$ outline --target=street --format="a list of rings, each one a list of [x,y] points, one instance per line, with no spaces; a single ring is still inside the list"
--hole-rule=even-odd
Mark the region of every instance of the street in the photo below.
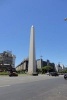
[[[64,80],[63,76],[55,77],[44,75],[40,75],[38,76],[23,76],[13,77],[3,76],[1,77],[0,75],[0,100],[67,100],[67,80]]]

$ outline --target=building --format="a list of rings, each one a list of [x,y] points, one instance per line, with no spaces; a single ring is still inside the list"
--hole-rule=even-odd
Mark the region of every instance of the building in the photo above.
[[[65,70],[65,68],[63,64],[55,64],[55,68],[57,72],[61,72],[61,71]]]
[[[36,64],[37,62],[37,68],[41,68],[45,66],[47,66],[47,62],[45,61],[42,60],[44,59],[37,59]]]
[[[11,53],[13,52],[9,51],[5,51],[2,53],[0,53],[0,69],[3,69],[1,70],[6,69],[7,70],[11,68],[15,68],[15,62],[16,56]]]
[[[42,59],[38,59],[37,62],[37,68],[39,69],[46,66],[51,66],[53,70],[54,72],[55,70],[55,64],[50,62],[49,60],[45,61]]]
[[[48,60],[47,61],[43,61],[43,59],[37,59],[36,62],[36,66],[38,69],[42,69],[41,68],[46,66],[49,65],[49,66],[53,67],[53,71],[55,71],[55,64],[50,62],[50,60],[48,65]],[[16,67],[16,71],[28,71],[28,63],[29,65],[28,61],[29,63],[28,59],[29,61],[28,57],[27,59],[25,59]]]
[[[28,71],[28,59],[29,58],[25,59],[16,67],[16,71]]]

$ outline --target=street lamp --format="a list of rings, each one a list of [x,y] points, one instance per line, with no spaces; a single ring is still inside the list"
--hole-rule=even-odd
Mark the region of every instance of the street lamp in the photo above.
[[[64,18],[65,21],[67,21],[67,18]]]
[[[42,59],[43,56],[41,54],[40,58]]]

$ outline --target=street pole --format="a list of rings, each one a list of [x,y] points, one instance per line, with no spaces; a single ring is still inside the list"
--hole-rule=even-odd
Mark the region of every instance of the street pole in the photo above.
[[[41,60],[43,56],[41,54],[40,58]]]
[[[67,21],[67,18],[64,18],[64,21]]]

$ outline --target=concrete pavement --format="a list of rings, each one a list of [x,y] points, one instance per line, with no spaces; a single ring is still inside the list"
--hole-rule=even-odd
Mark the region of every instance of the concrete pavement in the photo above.
[[[0,82],[0,86],[1,85],[4,87],[0,87],[0,99],[3,100],[67,100],[67,80],[64,80],[63,76],[55,77],[46,76],[42,75],[38,75],[40,76],[23,76],[25,77],[20,76],[15,78],[16,77],[3,77],[4,81],[3,79],[2,82],[5,82],[6,79],[6,83],[10,83],[6,86],[6,85],[3,86]],[[1,79],[1,76],[0,78]],[[0,81],[1,83],[1,80]]]
[[[37,81],[49,79],[58,78],[60,77],[54,77],[46,75],[40,75],[36,76],[24,75],[19,75],[18,77],[14,77],[4,76],[0,76],[0,87],[4,85],[9,85],[21,83],[25,83]],[[64,76],[59,76],[62,77]]]

